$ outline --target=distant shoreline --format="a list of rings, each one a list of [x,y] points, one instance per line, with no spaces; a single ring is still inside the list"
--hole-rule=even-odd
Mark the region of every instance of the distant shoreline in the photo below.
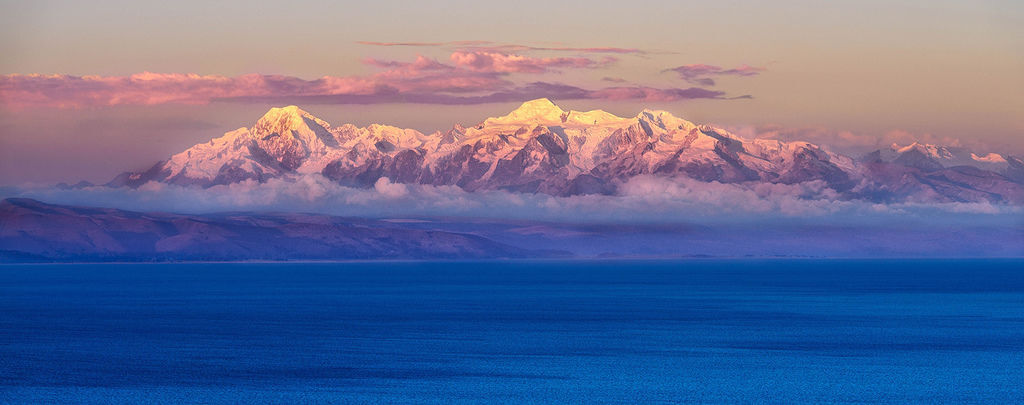
[[[805,261],[916,261],[949,260],[963,261],[976,260],[1024,260],[1024,256],[1004,256],[982,257],[952,256],[921,257],[917,256],[869,257],[819,257],[797,256],[724,256],[664,257],[644,256],[646,257],[584,257],[562,258],[504,258],[482,259],[365,259],[293,260],[227,260],[199,261],[193,260],[171,261],[78,261],[0,262],[0,266],[13,265],[97,265],[101,264],[124,265],[150,264],[157,265],[180,264],[373,264],[396,263],[510,263],[536,262],[540,263],[563,262],[661,262],[684,261],[769,261],[782,260]]]

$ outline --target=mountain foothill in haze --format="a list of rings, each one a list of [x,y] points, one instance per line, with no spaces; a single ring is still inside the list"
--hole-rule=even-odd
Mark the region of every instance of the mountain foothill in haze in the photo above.
[[[807,257],[1016,257],[1020,257],[1023,235],[1019,228],[1010,226],[961,225],[953,232],[941,224],[910,227],[889,223],[840,226],[825,224],[778,224],[768,227],[757,224],[634,224],[560,223],[520,220],[456,218],[426,218],[415,220],[370,219],[296,213],[253,213],[177,214],[49,204],[27,198],[11,198],[0,201],[0,262],[107,262],[291,260],[472,259],[562,258]]]

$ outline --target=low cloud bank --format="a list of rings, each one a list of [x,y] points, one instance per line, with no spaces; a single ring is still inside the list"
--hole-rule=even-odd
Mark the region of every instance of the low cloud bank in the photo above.
[[[572,223],[746,223],[891,225],[895,223],[916,224],[961,224],[1024,227],[1024,207],[984,203],[888,204],[838,200],[836,192],[820,181],[793,185],[771,184],[744,185],[642,176],[636,177],[622,186],[617,196],[592,195],[565,197],[497,191],[467,192],[458,187],[401,184],[382,178],[371,189],[343,187],[318,174],[269,180],[265,183],[247,182],[205,188],[149,183],[137,189],[97,186],[74,189],[33,186],[0,189],[0,196],[34,198],[48,203],[118,208],[127,210],[202,213],[233,211],[271,211],[319,213],[344,216],[375,217],[460,217],[537,220]]]

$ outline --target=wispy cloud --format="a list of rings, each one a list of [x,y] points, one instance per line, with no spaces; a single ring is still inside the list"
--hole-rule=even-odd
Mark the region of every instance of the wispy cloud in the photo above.
[[[763,67],[754,67],[745,64],[735,68],[728,69],[718,66],[703,64],[689,64],[663,70],[667,72],[670,71],[678,73],[679,77],[689,83],[701,86],[714,86],[716,83],[713,77],[722,76],[756,76],[767,69]]]
[[[553,69],[595,69],[616,61],[611,56],[597,60],[583,57],[536,58],[513,54],[459,51],[452,54],[452,65],[421,55],[411,62],[368,59],[363,62],[382,70],[368,75],[326,76],[312,80],[280,75],[247,74],[233,77],[214,75],[145,72],[126,76],[18,75],[0,75],[0,105],[15,109],[34,106],[73,108],[93,106],[179,104],[204,104],[214,101],[263,101],[287,103],[326,103],[365,104],[399,102],[445,104],[470,104],[512,101],[541,97],[564,99],[631,99],[661,101],[693,99],[729,99],[724,92],[695,88],[659,88],[627,85],[590,89],[571,84],[540,81],[517,83],[510,79],[510,73],[535,74],[549,72]]]
[[[501,52],[515,52],[538,51],[570,52],[577,53],[604,53],[643,55],[651,52],[636,48],[602,47],[543,47],[513,44],[495,44],[489,45],[483,44],[470,49],[482,51]]]
[[[529,49],[534,50],[559,51],[579,52],[596,53],[607,53],[630,54],[644,54],[649,52],[636,48],[601,47],[529,47]]]
[[[672,101],[690,99],[722,99],[726,97],[724,92],[708,90],[694,87],[682,89],[680,88],[656,88],[641,86],[622,86],[618,87],[610,87],[590,92],[591,98],[617,100],[634,99],[652,101]]]
[[[226,98],[220,101],[249,102],[258,102],[276,104],[345,104],[410,103],[454,105],[465,105],[504,102],[516,102],[544,97],[563,100],[597,99],[614,100],[672,101],[696,99],[720,99],[749,98],[749,96],[728,97],[722,92],[693,87],[689,88],[657,88],[641,86],[626,86],[589,89],[561,83],[541,82],[534,82],[482,94],[456,94],[448,92],[403,92],[387,87],[381,87],[378,92],[371,94],[343,94],[299,96],[261,96]]]
[[[373,46],[383,46],[387,47],[396,46],[421,47],[426,47],[441,46],[447,44],[443,42],[387,42],[365,41],[357,41],[358,44]]]
[[[615,62],[618,58],[606,57],[599,60],[583,57],[562,57],[540,58],[502,52],[486,51],[457,51],[451,54],[450,59],[455,65],[475,71],[490,72],[544,73],[550,71],[554,68],[600,68]]]
[[[451,46],[474,46],[491,44],[494,42],[488,41],[483,41],[467,40],[465,41],[431,42],[388,42],[366,41],[357,41],[358,44],[372,46],[397,47],[428,47]]]
[[[491,41],[467,40],[462,41],[432,42],[387,42],[365,41],[356,41],[360,45],[393,47],[397,46],[412,47],[475,47],[475,50],[494,52],[537,51],[545,51],[591,53],[639,54],[646,54],[650,52],[637,48],[607,47],[549,47],[499,43]]]
[[[30,74],[26,75],[13,74],[0,76],[0,102],[9,106],[30,106],[39,105],[61,107],[77,107],[93,105],[117,105],[121,104],[150,105],[170,103],[189,104],[201,104],[215,98],[278,93],[303,93],[309,86],[309,82],[301,79],[285,76],[251,74],[234,77],[211,75],[142,72],[128,76],[86,76]]]

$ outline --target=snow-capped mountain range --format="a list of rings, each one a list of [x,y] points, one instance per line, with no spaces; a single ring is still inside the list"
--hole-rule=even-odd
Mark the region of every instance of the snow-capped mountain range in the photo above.
[[[964,147],[948,146],[941,146],[914,142],[908,145],[902,146],[894,143],[888,148],[879,150],[870,155],[870,159],[874,160],[891,162],[900,161],[912,166],[919,165],[926,170],[934,170],[946,167],[963,166],[970,166],[993,171],[1005,171],[1009,166],[1013,158],[993,153],[980,155]]]
[[[559,195],[614,194],[618,186],[636,175],[687,177],[707,182],[740,183],[783,183],[822,182],[843,198],[882,201],[982,201],[1024,204],[1024,163],[1020,158],[992,153],[976,154],[966,149],[917,144],[887,147],[856,160],[808,142],[742,138],[717,127],[695,124],[663,111],[644,110],[634,117],[619,117],[604,111],[564,111],[546,98],[526,102],[505,116],[489,118],[472,127],[455,126],[447,131],[424,134],[415,130],[375,124],[363,128],[348,124],[335,127],[295,106],[271,109],[250,128],[240,128],[176,154],[143,172],[129,172],[118,176],[107,185],[136,187],[151,181],[206,187],[249,180],[264,181],[272,178],[317,173],[344,185],[367,188],[386,176],[391,182],[439,185],[456,185],[468,191],[501,189],[510,191]]]

